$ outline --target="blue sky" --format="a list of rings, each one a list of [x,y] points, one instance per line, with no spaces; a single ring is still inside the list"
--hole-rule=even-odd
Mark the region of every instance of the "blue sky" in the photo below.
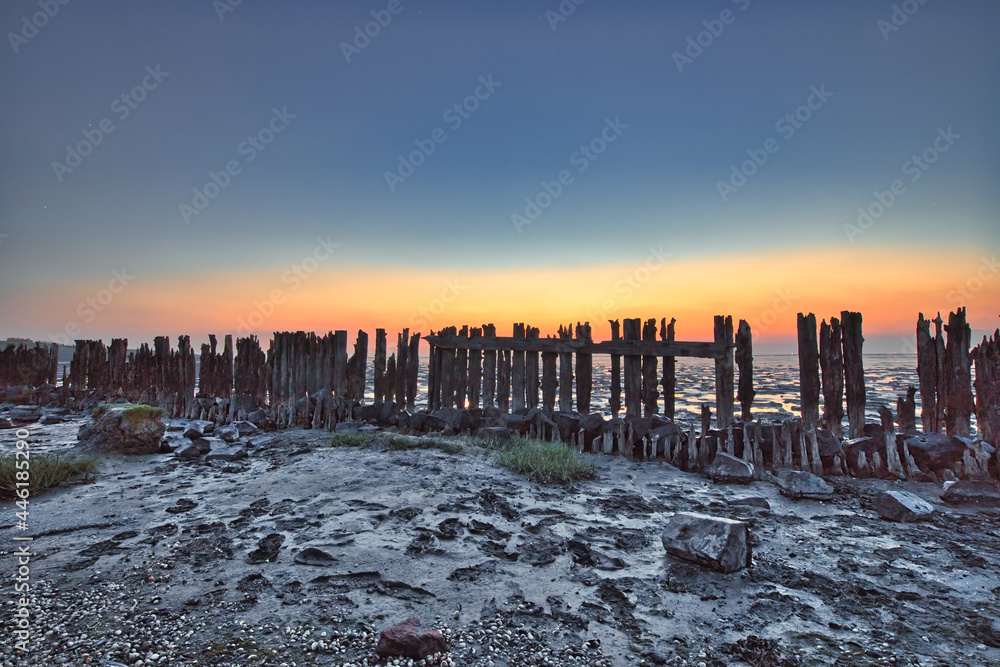
[[[364,272],[406,266],[414,270],[585,266],[630,261],[652,244],[666,244],[677,257],[702,259],[774,248],[895,249],[901,244],[997,250],[998,98],[1000,5],[984,0],[927,1],[889,34],[893,2],[667,2],[587,0],[553,29],[546,11],[559,11],[560,2],[476,2],[400,0],[401,11],[348,63],[341,46],[390,2],[244,2],[221,16],[211,0],[165,2],[69,2],[15,52],[10,39],[39,8],[38,1],[13,0],[0,11],[5,40],[0,66],[4,90],[0,170],[0,314],[6,320],[22,313],[13,293],[99,279],[124,261],[154,281],[289,264],[320,236],[331,235],[349,249],[341,261]],[[902,173],[903,165],[949,127],[958,138],[864,235],[850,242],[844,228]],[[61,183],[51,166],[106,117],[116,127]],[[233,159],[241,169],[206,209],[186,223],[178,209]],[[384,175],[440,127],[448,138],[392,193]],[[520,235],[510,219],[566,169],[574,180]],[[773,137],[779,148],[724,202],[716,185]],[[572,161],[573,153],[599,136],[608,118],[628,126],[582,173]],[[266,126],[276,108],[295,116],[249,164],[237,147]],[[115,100],[143,81],[148,66],[169,73],[123,120],[111,109]],[[482,76],[501,84],[454,130],[443,113],[475,93]],[[815,86],[833,93],[789,138],[774,124],[807,102]],[[680,73],[673,56],[707,28],[724,27]]]

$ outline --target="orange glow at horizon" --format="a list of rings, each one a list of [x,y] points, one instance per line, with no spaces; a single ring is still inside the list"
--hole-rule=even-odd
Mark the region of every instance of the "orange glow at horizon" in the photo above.
[[[287,266],[222,274],[211,272],[154,278],[136,272],[136,280],[98,309],[86,301],[98,297],[107,282],[80,283],[69,287],[42,287],[13,298],[12,309],[22,323],[8,322],[9,327],[29,326],[40,337],[66,331],[71,322],[79,329],[68,338],[104,338],[145,335],[190,333],[196,343],[206,333],[256,333],[266,341],[272,331],[362,329],[373,335],[377,326],[393,334],[404,326],[421,333],[451,325],[496,323],[499,335],[510,335],[510,324],[521,321],[540,328],[542,336],[554,334],[560,324],[590,320],[597,340],[609,338],[607,319],[676,317],[679,340],[710,340],[713,315],[725,314],[751,322],[755,340],[790,340],[794,336],[796,312],[816,312],[818,321],[851,309],[863,313],[866,334],[912,332],[918,312],[931,315],[966,305],[972,329],[995,329],[1000,298],[1000,278],[980,249],[835,249],[787,248],[693,258],[661,258],[653,252],[628,263],[567,267],[452,269],[321,265],[311,274],[291,279]]]

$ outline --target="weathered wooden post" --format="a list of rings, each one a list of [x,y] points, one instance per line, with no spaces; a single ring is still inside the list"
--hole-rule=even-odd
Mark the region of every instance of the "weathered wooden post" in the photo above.
[[[385,385],[386,363],[386,351],[387,337],[385,328],[376,328],[376,334],[374,360],[374,373],[373,378],[374,390],[374,403],[378,404],[384,402],[387,398],[388,391]]]
[[[841,341],[842,335],[840,320],[834,316],[828,325],[824,319],[820,329],[820,358],[822,387],[824,402],[823,424],[839,439],[842,435],[844,375],[844,367]]]
[[[502,350],[498,351],[498,369],[497,378],[498,400],[498,407],[502,413],[506,413],[510,412],[511,371],[512,363],[511,349],[507,348]]]
[[[841,316],[843,353],[849,437],[853,439],[862,436],[865,422],[866,394],[864,375],[863,352],[862,315],[856,312],[842,311]]]
[[[392,400],[396,403],[402,405],[406,399],[406,373],[409,361],[409,328],[404,328],[397,336],[396,367],[396,380],[395,385],[387,388],[387,400]]]
[[[406,365],[402,374],[406,376],[405,399],[406,409],[412,412],[415,408],[415,404],[418,384],[419,364],[419,347],[421,335],[419,332],[411,335],[409,341],[409,347],[407,351]]]
[[[440,407],[440,377],[439,373],[440,361],[440,352],[437,346],[433,343],[429,343],[428,370],[428,397],[427,410],[433,411]],[[433,335],[433,330],[430,334]]]
[[[736,361],[739,371],[739,381],[737,399],[741,405],[741,417],[744,422],[752,422],[752,403],[756,395],[753,382],[753,364],[752,335],[749,323],[745,320],[740,320],[736,335]]]
[[[972,363],[970,355],[971,337],[971,329],[967,323],[965,306],[954,312],[949,314],[949,321],[945,328],[947,333],[947,358],[950,365],[950,375],[946,408],[948,434],[966,436],[970,434],[970,415],[976,411],[972,394],[971,367]]]
[[[466,408],[466,396],[468,385],[468,350],[466,346],[469,338],[469,326],[464,324],[459,333],[459,343],[460,347],[456,350],[455,359],[455,397],[454,406],[460,408]]]
[[[526,404],[529,409],[537,408],[539,404],[539,351],[531,351],[526,354],[525,364],[526,382]],[[529,326],[527,329],[526,339],[530,341],[538,341],[540,332],[538,328]]]
[[[920,312],[916,327],[917,369],[921,399],[921,419],[924,433],[937,432],[939,428],[936,403],[937,393],[937,358],[935,342],[930,333],[930,321],[925,319]]]
[[[905,396],[901,395],[897,397],[897,418],[898,432],[907,435],[914,435],[917,433],[915,420],[915,400],[916,388],[909,386]]]
[[[654,355],[646,354],[641,357],[641,366],[642,384],[641,391],[644,414],[648,418],[657,413],[659,400],[657,372],[658,358]],[[657,334],[656,319],[649,319],[642,326],[642,341],[646,343],[655,343]]]
[[[559,353],[560,364],[559,375],[559,410],[563,412],[573,412],[573,407],[572,397],[573,391],[573,356],[572,352],[564,352]],[[563,327],[561,324],[558,331],[559,340],[566,341],[570,339],[572,335],[571,326]]]
[[[621,356],[618,354],[611,354],[611,385],[610,389],[611,393],[610,400],[611,409],[613,418],[617,418],[621,410],[622,400],[622,387]],[[621,341],[620,324],[618,320],[608,320],[611,327],[611,337],[613,342]]]
[[[626,417],[642,417],[642,392],[641,357],[636,349],[635,353],[626,354],[624,360],[624,392]],[[637,318],[626,318],[623,322],[623,335],[624,343],[628,346],[637,348],[641,338],[641,320]]]
[[[558,385],[557,370],[557,360],[558,356],[555,351],[545,350],[541,354],[542,362],[542,409],[547,415],[551,416],[555,409],[557,389]]]
[[[714,323],[714,339],[716,344],[721,346],[721,350],[715,360],[717,417],[717,429],[726,429],[732,421],[732,415],[734,399],[734,371],[733,350],[734,340],[732,316],[715,316]]]
[[[576,357],[576,378],[577,400],[577,411],[581,414],[589,414],[593,382],[593,369],[592,354],[577,352]],[[575,336],[577,340],[588,344],[592,343],[591,325],[587,322],[581,325],[578,321],[575,331]]]
[[[516,413],[522,411],[525,406],[525,352],[521,349],[514,349],[512,352],[512,367],[511,371],[512,391],[512,410]],[[515,323],[513,326],[513,337],[516,344],[525,340],[526,334],[525,323]]]
[[[662,377],[662,382],[664,401],[664,414],[668,419],[673,420],[675,416],[676,397],[676,358],[672,356],[665,356],[661,359],[663,364]],[[675,326],[676,320],[672,317],[668,325],[666,318],[662,318],[660,326],[660,337],[663,342],[675,342]]]
[[[474,409],[479,407],[481,393],[482,377],[482,350],[478,348],[470,349],[469,356],[469,383],[468,387],[469,407]],[[481,342],[482,334],[482,327],[475,327],[470,330],[470,341],[478,343]]]
[[[336,330],[335,336],[334,380],[335,388],[335,394],[340,397],[346,397],[348,388],[347,381],[347,371],[348,357],[347,352],[348,332],[345,330]]]
[[[497,365],[497,351],[494,347],[489,347],[484,350],[483,408],[496,407]],[[484,325],[484,341],[492,346],[496,342],[489,339],[495,339],[496,335],[495,324]]]
[[[817,432],[819,417],[820,382],[819,375],[819,356],[817,345],[816,319],[813,313],[806,314],[798,313],[797,323],[798,327],[798,355],[800,370],[800,406],[802,419],[803,435],[809,445],[809,462],[805,456],[805,449],[803,449],[803,469],[810,463],[813,473],[822,474],[823,470],[819,454]]]
[[[997,329],[989,340],[985,336],[982,342],[972,351],[976,373],[975,387],[976,391],[977,421],[978,434],[981,439],[995,446],[1000,445],[1000,329]]]

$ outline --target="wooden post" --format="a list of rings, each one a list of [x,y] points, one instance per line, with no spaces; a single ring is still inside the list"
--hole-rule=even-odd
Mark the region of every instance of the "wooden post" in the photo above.
[[[397,349],[396,356],[397,364],[396,381],[393,387],[388,388],[389,398],[393,400],[398,404],[402,405],[406,399],[406,372],[409,362],[409,352],[408,348],[409,340],[409,329],[405,328],[397,335]]]
[[[610,403],[613,418],[616,418],[620,412],[622,403],[622,379],[621,356],[616,354],[611,354],[611,389]],[[620,324],[618,320],[609,320],[612,341],[621,341]]]
[[[523,411],[525,404],[525,355],[524,351],[515,349],[512,353],[512,369],[511,373],[512,387],[512,410],[516,413]],[[515,323],[513,326],[513,338],[517,341],[523,341],[526,336],[525,323]]]
[[[427,410],[433,411],[440,407],[440,380],[439,376],[440,356],[440,351],[435,345],[429,343],[428,372],[428,399]]]
[[[421,333],[414,333],[410,337],[405,369],[406,382],[405,395],[405,401],[406,409],[412,412],[415,408],[415,403],[417,392],[419,368],[419,346],[421,337]]]
[[[732,316],[715,316],[714,323],[714,339],[716,343],[724,346],[724,350],[715,362],[716,380],[717,426],[720,430],[728,427],[732,420],[734,396],[733,327]]]
[[[479,407],[483,371],[482,366],[482,351],[478,349],[474,349],[469,351],[469,380],[468,385],[469,407],[474,409]],[[482,338],[482,328],[477,327],[470,330],[470,339],[474,341]]]
[[[866,393],[864,377],[863,356],[862,314],[843,310],[841,315],[844,370],[848,421],[849,425],[849,437],[853,439],[862,436],[865,421]]]
[[[497,373],[497,350],[484,350],[483,387],[483,407],[486,408],[496,407],[495,399],[496,395]],[[483,326],[484,332],[484,338],[496,338],[495,324],[488,324]]]
[[[542,361],[542,408],[547,415],[551,416],[555,409],[557,387],[558,387],[557,371],[556,369],[558,356],[556,352],[545,351],[541,353]]]
[[[456,350],[455,361],[455,407],[462,408],[466,408],[466,394],[468,387],[468,350],[464,348],[460,348]],[[464,324],[459,334],[459,338],[467,341],[469,336],[469,327]]]
[[[536,351],[526,353],[525,365],[526,383],[526,404],[529,409],[536,409],[539,405],[539,353]],[[528,326],[526,336],[528,340],[539,340],[539,328]]]
[[[752,403],[756,394],[753,382],[753,366],[752,335],[749,323],[745,320],[740,320],[736,335],[736,348],[735,352],[736,360],[739,370],[739,381],[737,398],[741,405],[741,417],[744,422],[752,422]]]
[[[948,398],[950,377],[942,318],[939,311],[934,321],[935,327],[935,336],[934,340],[936,364],[936,386],[937,398],[935,406],[937,429],[940,433],[946,429],[947,420],[945,415]]]
[[[576,360],[577,411],[581,414],[589,414],[590,410],[593,380],[593,368],[592,355],[588,353],[576,353]],[[575,331],[575,338],[589,343],[593,340],[589,321],[581,325],[578,321]]]
[[[815,314],[811,313],[807,316],[800,312],[797,317],[798,339],[798,352],[800,383],[800,408],[803,424],[803,429],[806,433],[815,432],[819,418],[819,404],[820,390],[816,324]]]
[[[511,350],[506,349],[499,352],[497,381],[498,389],[498,407],[502,413],[507,413],[510,409],[509,399],[510,395],[511,355]]]
[[[906,396],[898,396],[897,401],[897,418],[898,432],[907,435],[914,435],[917,433],[915,420],[915,400],[916,388],[909,386]]]
[[[376,328],[376,334],[374,364],[374,374],[373,378],[374,388],[374,401],[376,404],[385,402],[388,393],[385,385],[386,363],[386,330],[383,328]]]
[[[642,379],[641,392],[644,414],[647,418],[657,413],[658,406],[658,392],[657,367],[658,361],[656,355],[642,355],[641,360],[641,375]],[[657,335],[656,319],[649,319],[642,326],[642,341],[647,342],[655,342]]]
[[[642,392],[641,356],[637,354],[627,354],[624,360],[624,393],[626,417],[641,417]],[[626,344],[638,345],[641,337],[641,320],[637,318],[624,319],[623,326],[623,339]]]
[[[842,437],[844,374],[843,356],[841,343],[842,333],[839,318],[832,317],[829,324],[824,320],[820,328],[820,356],[822,387],[824,403],[823,423],[838,438]]]
[[[676,367],[676,358],[672,356],[663,356],[662,384],[664,399],[664,415],[671,420],[675,419]],[[664,318],[661,319],[660,336],[661,340],[671,342],[675,341],[675,326],[676,320],[672,317],[668,325]]]
[[[572,353],[562,352],[559,355],[560,364],[559,373],[559,410],[563,412],[573,412],[572,396],[573,392],[573,376]],[[560,339],[567,340],[571,338],[572,334],[570,326],[564,327],[560,325],[558,333]]]
[[[897,446],[892,413],[886,406],[880,406],[878,410],[884,431],[884,441],[886,452],[886,467],[889,474],[900,479],[905,479],[906,476],[903,469]]]
[[[989,340],[985,336],[982,341],[971,354],[975,364],[976,377],[975,384],[976,394],[978,435],[983,440],[995,446],[999,444],[1000,436],[1000,329],[997,329]]]
[[[917,370],[921,400],[921,419],[924,433],[938,432],[938,428],[936,400],[937,394],[937,358],[935,342],[930,333],[930,321],[925,319],[920,312],[916,326]]]
[[[441,381],[441,407],[446,408],[454,407],[455,403],[455,369],[456,349],[449,347],[441,348],[441,358],[439,370]],[[446,327],[441,334],[451,337],[457,336],[457,331],[456,327]]]
[[[947,333],[947,358],[950,368],[946,409],[948,435],[969,436],[971,427],[970,416],[976,411],[972,394],[970,344],[971,346],[971,331],[966,319],[966,308],[962,307],[949,314],[949,321],[945,328]]]
[[[335,394],[340,397],[346,397],[348,388],[347,379],[347,369],[348,359],[347,350],[348,332],[345,330],[337,330],[335,334],[334,382],[335,388]]]

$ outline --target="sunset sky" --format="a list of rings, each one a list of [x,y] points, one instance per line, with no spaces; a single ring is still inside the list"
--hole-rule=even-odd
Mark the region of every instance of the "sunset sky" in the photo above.
[[[751,321],[760,352],[794,351],[795,313],[814,311],[821,320],[847,309],[863,312],[868,351],[907,353],[917,315],[967,306],[975,337],[1000,325],[1000,134],[997,130],[1000,6],[993,0],[816,2],[596,0],[477,2],[414,0],[264,3],[199,0],[118,3],[9,0],[0,9],[5,42],[0,57],[0,335],[52,340],[128,337],[132,346],[158,335],[256,333],[266,340],[274,330],[435,329],[492,322],[507,336],[512,322],[528,322],[550,335],[560,323],[590,320],[599,339],[608,336],[607,318],[675,316],[679,339],[710,339],[713,314]]]

